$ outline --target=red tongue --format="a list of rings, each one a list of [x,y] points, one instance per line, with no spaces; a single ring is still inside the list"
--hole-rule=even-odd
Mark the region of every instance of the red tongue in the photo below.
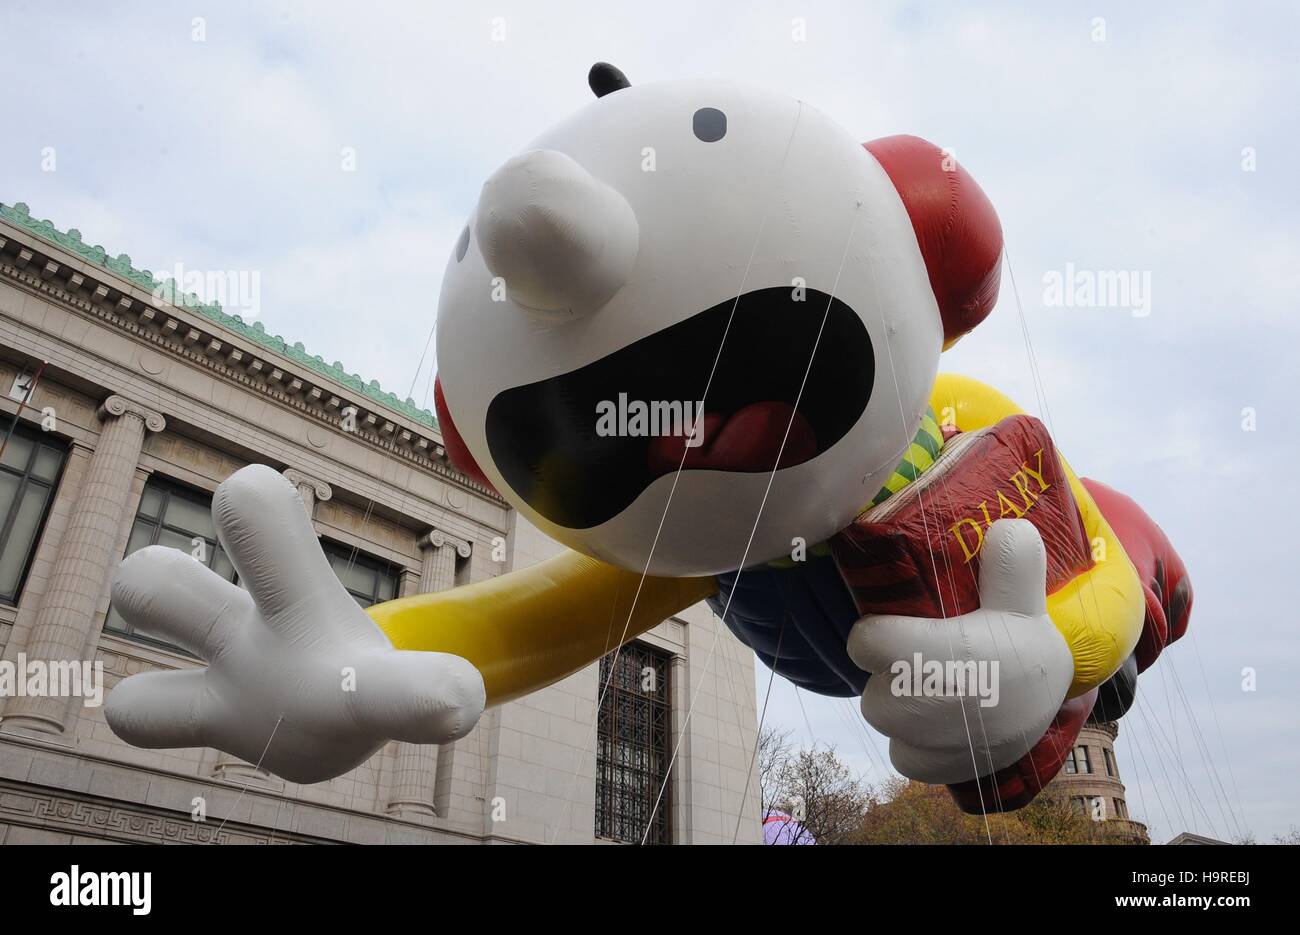
[[[752,472],[771,471],[774,465],[783,468],[811,459],[817,452],[815,436],[807,420],[785,402],[766,401],[748,405],[726,419],[714,413],[706,413],[703,419],[703,442],[697,447],[684,447],[686,439],[679,436],[660,436],[652,439],[648,454],[650,469],[657,475],[675,472],[678,468]],[[788,426],[789,434],[782,451],[782,442]],[[684,464],[682,460],[683,449],[686,453]],[[779,451],[780,463],[776,465]]]

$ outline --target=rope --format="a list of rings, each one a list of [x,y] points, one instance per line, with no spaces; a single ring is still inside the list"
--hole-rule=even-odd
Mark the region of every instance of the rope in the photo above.
[[[594,739],[600,710],[612,679],[618,656],[627,639],[627,633],[654,556],[668,514],[690,449],[684,444],[682,455],[674,475],[667,499],[654,535],[648,555],[635,592],[610,670],[610,676],[600,691],[586,748],[578,761],[579,765],[591,755],[591,745]],[[744,286],[750,271],[769,216],[771,198],[765,200],[765,205],[737,291],[731,307],[725,327],[707,379],[701,401],[700,412],[704,411],[704,403],[707,399],[741,298],[744,294]],[[792,128],[773,180],[773,189],[778,185],[787,161],[791,146],[800,122],[803,104],[799,102]],[[578,778],[579,771],[575,770],[569,793],[565,798],[564,808],[551,842],[555,841],[571,806],[572,790]],[[665,775],[665,785],[671,775],[671,761]],[[709,654],[711,661],[713,650],[716,646],[717,634],[715,629],[715,638]]]

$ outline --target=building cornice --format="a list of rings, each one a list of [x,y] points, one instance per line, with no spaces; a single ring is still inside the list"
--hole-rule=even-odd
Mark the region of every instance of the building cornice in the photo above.
[[[11,207],[0,202],[0,217],[17,227],[30,232],[124,279],[153,296],[158,296],[172,307],[185,309],[201,316],[229,331],[294,361],[309,370],[318,373],[387,408],[431,429],[439,428],[433,413],[416,405],[413,399],[402,400],[393,393],[384,391],[376,380],[366,382],[359,374],[348,374],[341,362],[327,363],[318,355],[309,355],[300,341],[290,346],[281,336],[268,334],[261,322],[247,323],[239,316],[225,313],[218,302],[205,303],[195,293],[178,292],[174,280],[157,280],[150,270],[136,269],[126,253],[111,258],[102,246],[85,244],[79,230],[59,231],[51,221],[32,219],[27,205],[20,202]]]
[[[1113,742],[1117,738],[1118,730],[1118,723],[1115,721],[1107,721],[1105,722],[1089,722],[1084,725],[1080,732],[1091,731],[1105,735]]]
[[[109,259],[102,247],[84,245],[77,230],[61,233],[48,221],[34,221],[21,204],[11,208],[0,203],[0,274],[76,311],[94,317],[172,355],[215,372],[220,376],[351,436],[411,462],[495,502],[505,504],[497,493],[452,468],[433,415],[380,389],[376,380],[366,384],[358,375],[347,375],[340,365],[326,365],[321,357],[308,355],[300,343],[290,347],[281,337],[268,335],[259,321],[251,326],[189,295],[176,305],[154,292],[162,286],[149,271],[134,270],[127,255]],[[84,259],[69,261],[62,251]],[[349,415],[355,428],[343,428]]]

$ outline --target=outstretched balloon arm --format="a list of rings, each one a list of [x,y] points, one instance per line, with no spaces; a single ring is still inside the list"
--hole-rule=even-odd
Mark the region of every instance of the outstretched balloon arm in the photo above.
[[[581,669],[678,612],[717,593],[713,577],[671,578],[645,576],[622,570],[576,552],[567,551],[549,560],[482,582],[443,591],[410,596],[371,607],[368,612],[397,649],[452,653],[470,661],[483,676],[488,704],[502,703],[538,690]]]
[[[573,553],[475,586],[391,602],[363,611],[347,593],[326,561],[295,487],[271,468],[254,464],[235,473],[217,489],[212,506],[218,535],[244,586],[233,585],[179,550],[156,546],[131,554],[119,568],[113,586],[113,606],[134,628],[176,644],[205,660],[206,668],[138,674],[121,682],[109,696],[105,716],[117,736],[142,748],[215,747],[298,783],[325,781],[358,766],[389,740],[444,744],[464,736],[474,727],[486,704],[506,701],[560,679],[710,593],[712,579],[646,579],[637,596],[639,577]]]
[[[114,607],[133,627],[179,645],[205,660],[206,668],[137,674],[122,681],[111,693],[105,711],[110,728],[127,743],[149,748],[211,746],[261,766],[293,782],[317,782],[339,775],[364,761],[389,739],[435,744],[461,738],[475,726],[485,702],[483,680],[473,665],[455,654],[399,652],[346,592],[326,560],[295,488],[272,468],[255,464],[239,471],[218,487],[212,505],[219,538],[245,587],[234,586],[183,552],[155,545],[132,554],[120,565],[112,587]]]

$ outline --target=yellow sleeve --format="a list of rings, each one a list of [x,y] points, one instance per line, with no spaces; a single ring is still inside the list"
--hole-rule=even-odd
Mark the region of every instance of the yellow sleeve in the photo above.
[[[569,550],[551,559],[480,583],[398,599],[370,607],[367,611],[398,649],[443,652],[459,655],[475,665],[484,678],[489,704],[498,704],[538,690],[585,667],[619,645],[620,637],[630,641],[668,617],[717,592],[714,578],[658,578],[625,571]]]
[[[1143,593],[1136,570],[1097,505],[1062,456],[1061,461],[1095,555],[1106,557],[1046,598],[1049,614],[1070,648],[1074,661],[1074,679],[1068,697],[1080,695],[1108,679],[1131,654],[1141,634],[1145,612]],[[974,379],[952,374],[938,375],[930,403],[940,422],[949,422],[964,431],[986,427],[1023,410],[998,391]]]

